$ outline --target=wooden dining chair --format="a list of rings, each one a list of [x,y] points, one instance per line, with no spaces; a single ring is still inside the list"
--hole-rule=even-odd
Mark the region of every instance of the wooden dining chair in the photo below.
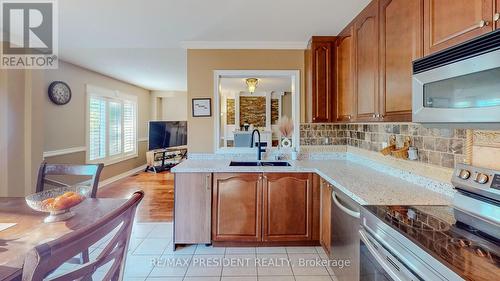
[[[111,281],[122,280],[126,256],[136,209],[138,205],[144,196],[144,191],[137,191],[120,207],[102,218],[91,225],[68,234],[58,239],[37,246],[29,252],[25,259],[22,277],[22,281],[38,281],[42,280],[51,281],[92,280],[92,275],[100,268],[109,263],[112,265],[105,272],[103,281]],[[108,235],[110,233],[114,233],[109,241],[97,258],[84,264],[75,267],[61,274],[52,273],[65,262],[83,250],[88,248]]]
[[[102,170],[104,166],[103,164],[81,165],[59,164],[49,164],[44,162],[40,165],[38,176],[36,188],[36,192],[40,192],[44,190],[45,185],[50,185],[56,187],[60,187],[69,186],[71,185],[56,180],[47,178],[47,176],[84,176],[91,177],[90,184],[92,188],[91,197],[96,198],[100,175]]]

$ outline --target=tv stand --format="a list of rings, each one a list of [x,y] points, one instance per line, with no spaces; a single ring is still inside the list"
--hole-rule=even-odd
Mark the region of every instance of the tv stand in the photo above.
[[[147,166],[145,172],[151,171],[156,173],[165,171],[169,171],[173,167],[180,163],[186,157],[187,153],[187,147],[175,147],[173,148],[169,148],[153,150],[146,153],[147,162]]]

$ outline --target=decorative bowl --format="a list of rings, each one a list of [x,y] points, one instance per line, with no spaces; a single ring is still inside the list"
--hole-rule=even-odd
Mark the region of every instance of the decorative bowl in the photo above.
[[[67,220],[75,215],[70,209],[78,205],[91,195],[91,188],[88,186],[71,186],[69,187],[61,187],[47,190],[26,196],[25,199],[29,207],[37,211],[50,213],[50,215],[44,219],[45,223]]]

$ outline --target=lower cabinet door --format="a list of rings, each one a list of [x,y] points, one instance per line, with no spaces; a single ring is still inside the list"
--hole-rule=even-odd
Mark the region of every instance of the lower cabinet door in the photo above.
[[[262,187],[262,174],[242,174],[214,173],[212,201],[212,240],[219,242],[248,242],[261,241],[262,237],[261,233]]]
[[[263,213],[263,241],[304,241],[312,239],[312,174],[304,173],[273,173],[271,174],[264,174],[263,189],[263,200],[264,204]]]

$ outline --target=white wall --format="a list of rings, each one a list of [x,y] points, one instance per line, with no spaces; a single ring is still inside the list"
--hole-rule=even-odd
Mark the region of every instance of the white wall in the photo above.
[[[186,92],[174,91],[163,92],[161,91],[153,91],[151,98],[152,102],[151,107],[152,116],[151,117],[152,120],[175,121],[186,121],[188,112],[188,105],[187,94]]]

